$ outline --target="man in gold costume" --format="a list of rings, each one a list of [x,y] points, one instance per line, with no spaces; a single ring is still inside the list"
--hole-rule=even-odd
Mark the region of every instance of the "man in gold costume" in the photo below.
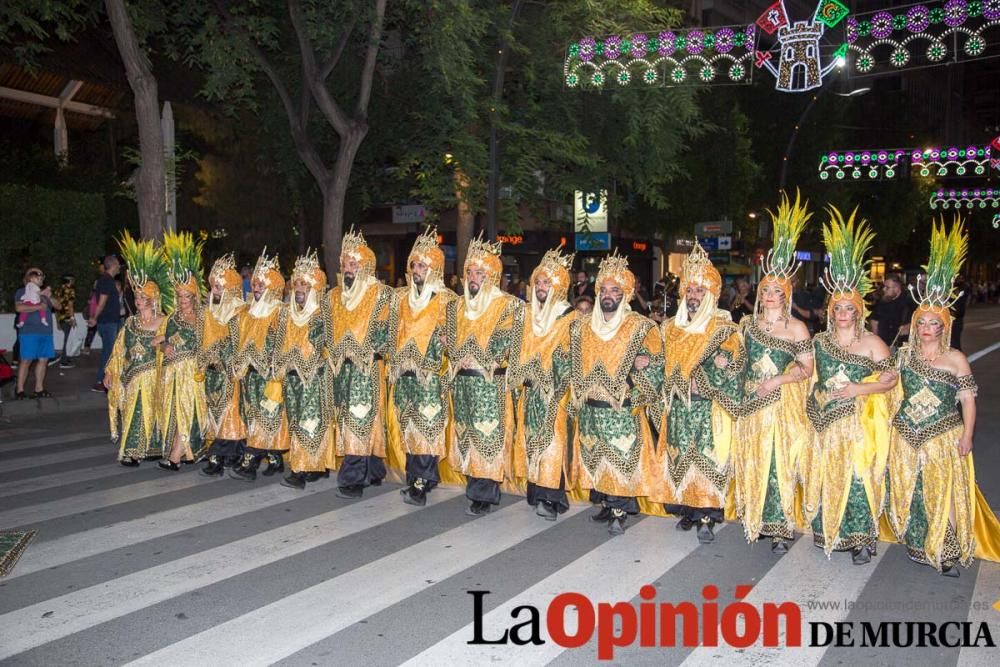
[[[418,506],[425,505],[428,492],[440,482],[439,463],[446,453],[446,434],[449,413],[446,375],[445,338],[448,311],[458,297],[443,284],[445,260],[443,252],[438,245],[436,228],[428,228],[415,242],[407,261],[407,286],[396,290],[391,304],[388,331],[390,437],[395,439],[391,446],[405,456],[404,468],[407,486],[401,490],[404,502]]]
[[[529,305],[520,350],[511,361],[508,371],[508,386],[519,393],[516,410],[515,477],[527,480],[527,500],[539,516],[551,521],[569,508],[565,487],[565,471],[567,443],[569,438],[568,391],[570,381],[569,328],[574,310],[567,299],[573,255],[563,255],[556,249],[547,252],[531,276],[529,283]]]
[[[452,378],[453,424],[453,446],[450,454],[452,467],[467,476],[466,498],[472,503],[467,513],[474,515],[486,513],[500,501],[500,484],[504,481],[513,433],[513,413],[510,396],[507,390],[506,367],[512,350],[519,350],[523,325],[524,305],[518,298],[500,291],[499,284],[502,272],[499,244],[480,239],[471,241],[466,257],[464,295],[451,311],[447,339]]]
[[[571,479],[574,484],[590,491],[591,502],[602,504],[601,510],[591,518],[597,522],[606,522],[612,535],[624,534],[628,516],[640,512],[638,497],[650,496],[655,487],[656,467],[652,423],[659,417],[662,374],[662,343],[655,323],[630,309],[629,304],[634,292],[636,282],[625,258],[616,253],[603,259],[595,284],[599,302],[590,316],[577,319],[570,325],[571,385],[571,404],[576,416]]]
[[[208,462],[200,472],[207,476],[221,476],[225,466],[238,465],[245,451],[247,432],[240,413],[240,386],[235,377],[233,365],[239,341],[239,320],[245,306],[242,296],[242,280],[235,268],[235,260],[231,254],[216,260],[209,275],[209,297],[202,318],[201,345],[198,358],[203,371],[208,411],[208,425],[206,438],[213,441],[207,453]]]
[[[683,300],[677,315],[663,324],[666,409],[660,430],[658,447],[661,457],[662,500],[667,512],[681,516],[677,529],[689,530],[696,525],[699,542],[706,543],[714,541],[713,527],[724,520],[724,507],[729,481],[729,455],[732,443],[733,421],[739,407],[743,358],[739,336],[728,312],[717,308],[722,282],[721,277],[700,245],[696,245],[683,264],[679,294]]]
[[[335,428],[331,385],[326,350],[330,320],[325,293],[327,282],[325,273],[320,269],[316,252],[310,252],[296,260],[291,276],[292,298],[283,310],[279,324],[274,369],[276,379],[283,380],[284,403],[290,438],[288,462],[292,472],[281,481],[282,485],[302,490],[307,483],[329,475],[329,471],[336,468],[334,441]]]
[[[252,302],[239,319],[239,339],[234,360],[234,372],[240,381],[242,408],[248,439],[247,448],[240,465],[231,469],[230,476],[247,481],[255,481],[261,460],[267,458],[267,467],[262,474],[269,476],[283,470],[283,455],[288,449],[288,437],[287,422],[282,404],[281,383],[273,379],[273,362],[285,282],[281,275],[277,256],[267,257],[266,248],[259,258],[251,277]]]
[[[386,474],[385,458],[384,367],[382,356],[386,345],[388,312],[393,290],[376,279],[376,257],[361,235],[352,229],[342,240],[340,284],[329,292],[328,305],[331,315],[327,346],[332,374],[333,396],[337,426],[336,453],[341,460],[337,475],[338,496],[344,498],[360,498],[366,485],[380,485]]]

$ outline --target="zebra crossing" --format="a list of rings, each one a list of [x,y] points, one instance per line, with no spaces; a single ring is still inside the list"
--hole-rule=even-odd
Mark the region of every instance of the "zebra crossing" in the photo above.
[[[555,523],[538,519],[522,499],[507,496],[497,511],[482,517],[467,517],[461,489],[437,488],[422,509],[403,504],[393,483],[369,489],[361,500],[336,499],[333,480],[323,480],[299,492],[279,486],[276,477],[252,483],[202,478],[191,469],[171,476],[148,465],[129,470],[115,464],[113,449],[99,429],[103,415],[86,413],[65,425],[49,425],[30,432],[0,429],[0,530],[36,529],[38,534],[12,572],[0,581],[0,663],[22,665],[180,665],[467,664],[568,665],[597,663],[597,634],[577,648],[564,648],[551,639],[544,612],[555,596],[573,591],[597,602],[640,604],[642,586],[653,585],[657,602],[703,602],[707,583],[717,587],[719,610],[735,600],[738,585],[753,586],[744,601],[758,607],[767,602],[797,602],[805,622],[924,620],[986,622],[1000,641],[1000,564],[979,561],[954,581],[910,563],[900,546],[883,544],[869,567],[853,567],[847,554],[834,554],[830,562],[804,535],[780,558],[764,544],[747,545],[739,525],[723,524],[713,545],[699,545],[693,534],[675,531],[673,519],[639,517],[623,537],[610,538],[603,526],[590,522],[588,506],[575,505]],[[983,666],[993,654],[990,648],[853,648],[830,646],[773,649],[757,644],[744,649],[708,646],[642,648],[638,641],[614,651],[615,664],[699,665],[756,664],[834,665],[847,661],[882,664]],[[483,612],[477,630],[485,640],[497,640],[532,607],[540,610],[539,645],[471,644],[477,628],[472,591],[479,591]],[[582,624],[573,610],[566,614],[565,629],[574,633]]]

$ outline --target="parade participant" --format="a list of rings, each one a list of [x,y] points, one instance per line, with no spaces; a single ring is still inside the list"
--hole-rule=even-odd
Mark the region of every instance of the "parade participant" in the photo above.
[[[108,390],[108,405],[112,438],[119,444],[118,459],[123,466],[137,467],[143,459],[160,456],[162,445],[156,423],[157,387],[159,368],[159,349],[154,341],[164,333],[166,320],[162,309],[172,307],[173,292],[163,254],[150,240],[136,241],[126,231],[120,242],[121,253],[128,266],[128,279],[135,293],[137,314],[129,317],[116,339],[106,368],[103,383]]]
[[[446,431],[449,411],[446,379],[445,334],[448,310],[459,297],[443,284],[445,257],[438,244],[436,228],[428,228],[416,240],[407,260],[407,286],[396,290],[390,309],[388,330],[390,430],[389,437],[397,440],[389,446],[404,454],[406,487],[400,491],[406,504],[421,506],[426,504],[427,493],[440,482],[439,463],[446,453]]]
[[[216,260],[208,278],[209,288],[208,303],[202,313],[201,347],[198,356],[202,372],[208,409],[206,438],[212,442],[207,453],[208,461],[200,472],[207,476],[222,476],[225,467],[238,465],[246,449],[246,428],[240,413],[240,386],[234,374],[233,364],[239,340],[239,318],[246,305],[242,298],[241,279],[235,268],[235,258],[230,254]]]
[[[233,373],[240,383],[241,410],[247,432],[247,446],[240,463],[230,470],[230,477],[254,482],[261,462],[266,458],[268,464],[262,474],[269,476],[284,470],[283,456],[288,450],[288,428],[282,401],[282,384],[273,379],[273,361],[285,282],[281,274],[277,256],[269,257],[264,248],[250,277],[250,294],[253,300],[241,314],[238,321],[239,336],[234,356]]]
[[[724,520],[724,506],[730,478],[730,457],[733,435],[733,424],[742,396],[740,382],[745,361],[736,327],[727,311],[717,308],[722,282],[721,277],[700,245],[696,244],[684,262],[680,282],[680,295],[683,300],[675,316],[663,324],[666,410],[660,428],[658,447],[662,460],[661,479],[663,483],[662,501],[667,512],[681,517],[676,528],[687,531],[696,526],[698,542],[707,543],[714,541],[714,526]]]
[[[762,536],[772,538],[772,551],[786,553],[795,528],[795,492],[798,482],[798,457],[811,431],[803,408],[813,367],[812,343],[806,325],[791,316],[793,277],[799,267],[794,259],[797,240],[812,214],[807,211],[808,203],[801,204],[798,195],[793,205],[784,194],[776,214],[772,213],[774,245],[763,261],[764,275],[758,287],[753,313],[742,320],[741,327],[746,356],[743,384],[743,401],[736,425],[733,460],[736,512],[743,524],[747,540],[752,543]]]
[[[500,487],[510,455],[513,431],[513,409],[507,388],[506,367],[512,351],[520,348],[524,313],[523,302],[499,289],[502,268],[500,244],[482,240],[481,236],[470,243],[465,262],[464,295],[450,312],[449,330],[456,333],[448,338],[453,408],[453,444],[450,454],[452,468],[467,476],[466,498],[472,503],[467,511],[472,516],[486,513],[500,501]]]
[[[913,561],[933,567],[946,576],[959,577],[958,563],[968,568],[977,548],[976,536],[992,535],[991,543],[1000,545],[1000,525],[976,485],[972,453],[976,416],[977,386],[965,354],[950,348],[951,306],[960,296],[953,287],[967,253],[968,237],[958,217],[948,233],[943,222],[932,225],[930,257],[926,269],[926,282],[918,285],[915,296],[918,306],[912,317],[910,343],[898,352],[898,366],[903,398],[892,421],[888,465],[888,516],[891,527]]]
[[[393,289],[376,279],[376,257],[365,241],[363,235],[352,228],[343,238],[338,285],[328,293],[328,306],[331,313],[327,344],[331,369],[336,423],[336,452],[340,462],[337,479],[337,496],[344,498],[360,498],[365,486],[380,485],[386,474],[384,395],[385,370],[382,358],[387,340],[387,320]]]
[[[854,564],[867,564],[876,549],[879,519],[884,499],[884,478],[888,445],[889,417],[886,392],[897,384],[887,346],[878,336],[865,330],[865,296],[872,290],[865,256],[874,237],[866,221],[856,222],[856,208],[847,221],[837,209],[829,207],[830,220],[823,227],[823,240],[831,259],[822,283],[829,294],[827,330],[814,336],[815,374],[813,388],[805,406],[815,434],[803,449],[800,460],[805,518],[812,523],[814,542],[826,552],[851,550]]]
[[[628,308],[636,282],[626,259],[615,253],[602,260],[595,284],[599,303],[589,316],[577,318],[570,327],[571,383],[571,406],[576,415],[571,478],[573,484],[590,491],[591,502],[602,505],[600,511],[591,518],[597,522],[606,522],[612,535],[625,533],[628,516],[640,512],[637,497],[651,495],[656,488],[655,439],[650,425],[660,418],[662,371],[662,341],[654,322]]]
[[[168,317],[163,335],[154,340],[162,352],[157,409],[158,430],[162,435],[165,458],[157,464],[163,470],[178,471],[180,461],[194,463],[202,454],[205,444],[204,435],[207,424],[207,407],[203,383],[195,379],[201,375],[198,367],[197,356],[200,345],[200,299],[204,292],[202,257],[202,243],[196,243],[190,233],[168,233],[164,234],[163,249],[169,273],[169,279],[174,290],[176,306]]]
[[[546,252],[539,266],[532,272],[529,282],[528,324],[524,328],[521,346],[518,354],[513,355],[508,369],[508,387],[520,393],[515,413],[516,429],[514,464],[516,477],[527,479],[527,502],[536,507],[537,515],[552,521],[569,507],[565,486],[565,472],[569,425],[567,407],[570,378],[569,327],[573,319],[573,307],[567,300],[573,255],[563,255],[557,249]]]
[[[316,252],[312,251],[297,259],[290,277],[292,298],[281,313],[274,366],[275,378],[284,382],[284,404],[290,438],[288,461],[291,472],[280,483],[291,488],[304,489],[307,482],[328,476],[328,471],[336,468],[334,441],[335,430],[331,384],[328,372],[326,345],[330,316],[325,295],[327,281],[325,273],[320,269]]]

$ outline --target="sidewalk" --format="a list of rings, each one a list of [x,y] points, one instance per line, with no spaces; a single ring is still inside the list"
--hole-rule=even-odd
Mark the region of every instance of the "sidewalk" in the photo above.
[[[75,369],[60,369],[57,363],[48,368],[45,387],[54,397],[46,399],[27,399],[14,401],[15,383],[11,381],[0,388],[0,397],[4,401],[0,406],[0,420],[15,420],[42,414],[63,413],[106,408],[106,394],[91,391],[91,387],[96,381],[97,366],[100,359],[100,350],[94,350],[89,356],[81,355],[72,359]],[[33,368],[26,382],[26,393],[30,394],[34,388]]]

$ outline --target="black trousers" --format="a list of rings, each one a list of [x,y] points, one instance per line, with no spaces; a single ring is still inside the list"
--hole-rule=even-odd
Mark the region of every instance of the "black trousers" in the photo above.
[[[620,510],[632,515],[638,514],[640,510],[637,499],[633,497],[616,496],[602,493],[592,489],[590,492],[590,501],[595,504],[600,504],[611,509],[615,509]]]
[[[495,505],[499,504],[501,496],[500,489],[500,483],[496,481],[487,479],[473,477],[469,477],[467,482],[466,497],[471,501],[483,502]]]
[[[716,523],[724,523],[724,512],[722,508],[707,508],[691,507],[682,505],[664,504],[664,508],[667,513],[683,517],[694,522],[701,522],[704,516]]]
[[[411,485],[418,479],[423,479],[425,482],[425,490],[429,490],[435,486],[440,482],[440,476],[438,467],[439,457],[431,455],[415,455],[407,453],[405,468],[407,485]]]
[[[376,456],[365,456],[349,455],[344,457],[337,474],[337,485],[341,487],[360,486],[370,486],[373,482],[379,482],[386,477],[386,468],[384,459]]]
[[[563,513],[569,509],[568,498],[565,489],[565,478],[563,473],[560,480],[560,485],[558,489],[541,486],[529,482],[527,486],[527,494],[526,498],[529,505],[536,506],[538,502],[544,501],[554,504],[559,513]]]

